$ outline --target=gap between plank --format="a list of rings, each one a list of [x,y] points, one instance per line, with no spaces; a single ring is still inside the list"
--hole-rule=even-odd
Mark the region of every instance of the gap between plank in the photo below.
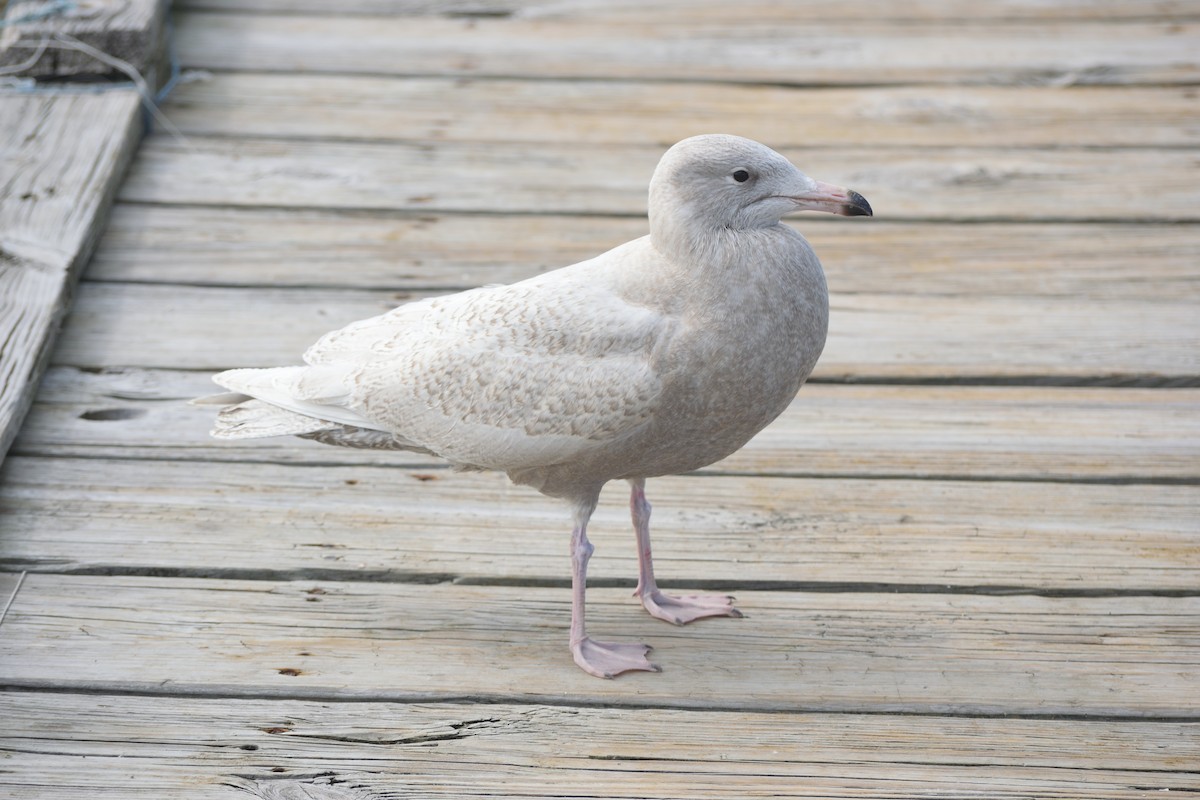
[[[482,287],[480,283],[452,283],[406,284],[401,288],[391,284],[370,284],[356,283],[352,286],[342,283],[290,283],[284,284],[243,282],[160,280],[145,278],[117,278],[95,277],[81,282],[106,287],[174,287],[204,290],[298,291],[302,292],[325,291],[376,293],[459,293]],[[979,294],[960,290],[921,292],[920,297],[958,299],[975,297]],[[881,377],[864,376],[852,379],[857,382],[878,381],[884,383],[912,382],[931,379],[927,378]],[[880,293],[863,290],[839,290],[835,295],[840,298],[878,295]],[[1044,380],[1063,379],[1058,376],[1034,376],[1008,376],[1004,379],[1019,380],[1039,379]],[[1069,299],[1075,296],[1065,293],[1038,295],[1052,299]],[[848,382],[826,377],[809,379],[809,383],[818,382],[831,383]],[[1010,297],[1020,299],[1029,295],[1017,293],[997,293],[991,297]],[[917,296],[913,293],[897,296]],[[1152,374],[1148,379],[1156,379]]]
[[[853,375],[842,378],[823,376],[811,378],[806,383],[833,385],[959,386],[1005,386],[1081,388],[1133,388],[1180,389],[1200,387],[1200,375],[1182,375],[1168,376],[1148,374],[1128,374],[1081,376],[1029,374],[1027,375],[995,376],[948,375],[944,376],[887,376]]]
[[[466,577],[447,572],[428,572],[393,570],[347,570],[323,567],[284,569],[224,567],[186,567],[106,565],[61,568],[61,561],[46,562],[41,569],[37,562],[0,559],[0,569],[18,567],[25,572],[48,575],[164,578],[277,582],[324,582],[478,586],[489,587],[570,589],[568,578],[534,577]],[[875,582],[727,579],[659,579],[659,585],[665,589],[695,589],[718,592],[790,592],[820,594],[920,594],[993,596],[997,597],[1026,596],[1050,598],[1116,598],[1139,597],[1185,598],[1200,596],[1200,589],[1169,589],[1038,587],[1013,585],[959,584],[918,584]],[[589,578],[588,588],[634,589],[636,581],[630,578]]]
[[[1200,476],[1190,477],[1142,475],[1132,476],[1103,476],[1051,477],[1039,475],[964,475],[945,473],[870,473],[750,471],[735,471],[705,468],[671,477],[708,478],[712,477],[761,478],[812,480],[917,481],[936,482],[1046,484],[1059,485],[1164,486],[1200,486]],[[192,456],[180,453],[178,449],[163,445],[163,456],[121,454],[102,449],[97,455],[79,451],[63,452],[45,452],[15,446],[9,450],[12,456],[43,459],[95,460],[133,462],[228,463],[323,469],[355,468],[368,465],[348,462],[311,459],[287,460],[254,457],[241,454],[237,457],[222,457],[217,451]],[[433,471],[453,470],[449,464],[398,461],[370,464],[385,469]],[[158,399],[145,402],[167,403],[187,401],[180,399]]]
[[[1023,82],[998,83],[985,77],[969,78],[965,76],[951,83],[927,79],[910,79],[903,82],[865,81],[840,83],[755,79],[751,78],[723,80],[666,76],[644,77],[625,75],[618,77],[604,77],[593,75],[538,75],[534,74],[418,72],[381,72],[362,69],[306,69],[302,74],[311,75],[405,80],[410,79],[452,78],[476,81],[490,80],[515,82],[596,83],[662,84],[698,86],[726,86],[792,89],[808,91],[826,89],[868,89],[966,87],[1012,86],[1026,88],[1084,88],[1097,85],[1106,87],[1171,89],[1200,86],[1200,80],[1180,80],[1176,82],[1148,81],[1124,81],[1120,83],[1090,83],[1086,81],[1063,84],[1062,79],[1070,76],[1071,70],[1042,70],[1040,74],[1027,76]],[[296,75],[297,70],[256,68],[244,69],[212,65],[200,66],[182,63],[184,70],[199,70],[214,74],[248,73],[270,75]],[[1139,20],[1124,20],[1113,25],[1135,23]],[[1145,23],[1158,23],[1160,19],[1147,19]]]
[[[1033,388],[1126,388],[1181,389],[1200,388],[1200,375],[1119,374],[1082,376],[1029,374],[1025,375],[976,375],[876,376],[869,375],[823,376],[811,378],[806,383],[816,385],[930,386],[1028,387]],[[193,367],[175,364],[108,364],[101,368],[88,364],[75,364],[65,361],[56,360],[50,365],[80,370],[120,370],[124,369],[165,370],[190,373],[213,374],[232,367]],[[185,284],[145,284],[157,286],[182,286]]]
[[[1051,477],[1039,475],[964,475],[945,473],[850,473],[830,472],[730,471],[704,468],[693,472],[677,475],[696,478],[721,477],[790,479],[801,480],[925,481],[934,482],[1047,484],[1061,485],[1162,486],[1200,486],[1200,476],[1190,477],[1141,475],[1133,476],[1103,476]],[[218,463],[250,464],[321,469],[356,468],[367,464],[312,459],[286,460],[253,457],[241,454],[237,457],[223,457],[214,451],[192,456],[180,453],[178,449],[163,445],[163,456],[119,454],[106,450],[93,454],[78,451],[64,452],[45,452],[15,446],[9,450],[12,456],[42,459],[96,460],[134,462]],[[433,471],[452,470],[450,464],[398,461],[370,464],[385,469]],[[182,399],[157,399],[144,402],[187,402]]]
[[[398,136],[394,137],[368,136],[322,133],[307,134],[295,133],[276,133],[248,135],[223,131],[199,130],[185,125],[179,129],[186,135],[208,140],[239,141],[249,138],[271,142],[385,145],[443,145],[445,141],[423,137]],[[1170,152],[1191,153],[1197,148],[1193,143],[1151,145],[1137,144],[1012,144],[1003,146],[1003,151],[1022,153],[1051,152]],[[902,144],[875,144],[862,148],[877,152],[913,152],[938,153],[946,149],[946,144]],[[508,139],[456,138],[450,141],[455,144],[510,145],[528,144],[534,146],[545,143],[535,139]],[[786,149],[801,152],[815,152],[845,145],[827,144],[789,145]],[[994,151],[1001,148],[994,144],[953,144],[955,150],[970,151]],[[615,146],[611,141],[580,144],[580,149]],[[665,140],[648,140],[645,144],[659,144],[666,147],[673,143]],[[1174,88],[1173,85],[1147,88]],[[842,88],[823,85],[819,88]],[[130,203],[152,201],[129,200]],[[1041,222],[1040,218],[1029,222]],[[342,73],[331,73],[340,77]]]
[[[333,215],[362,216],[380,219],[417,219],[434,215],[465,217],[545,217],[562,218],[629,219],[646,220],[645,212],[581,211],[562,209],[543,211],[512,209],[442,209],[409,207],[289,205],[259,203],[249,204],[198,201],[194,200],[177,202],[118,197],[115,203],[123,206],[215,210],[321,213]],[[1049,225],[1118,225],[1141,226],[1146,225],[1192,227],[1200,225],[1200,221],[1191,219],[1080,217],[1065,218],[1042,216],[1035,219],[1008,217],[960,217],[911,216],[902,218],[888,218],[886,224],[911,226],[933,224],[952,226],[983,224],[1022,226]],[[444,144],[425,140],[412,140],[420,144]],[[256,139],[266,139],[270,137],[252,137]]]
[[[238,699],[289,702],[294,701],[337,703],[448,704],[505,705],[597,708],[658,709],[714,713],[805,714],[977,719],[1009,719],[1083,722],[1200,723],[1200,716],[1193,714],[1166,715],[1094,714],[1048,711],[1044,713],[1007,711],[1003,709],[955,710],[863,709],[851,706],[825,705],[781,707],[750,703],[724,705],[711,703],[704,698],[682,699],[677,702],[640,700],[636,696],[596,699],[585,696],[523,695],[519,698],[495,694],[447,694],[428,692],[396,692],[306,690],[301,688],[279,691],[250,686],[179,684],[167,682],[152,684],[128,682],[83,681],[68,685],[45,680],[9,681],[0,682],[0,692],[210,699]]]
[[[301,204],[285,205],[249,202],[245,203],[189,201],[180,203],[119,197],[117,201],[124,205],[153,206],[167,208],[199,208],[209,210],[256,211],[365,214],[373,213],[382,218],[404,214],[479,217],[541,217],[545,216],[614,219],[647,219],[644,212],[601,212],[593,210],[575,211],[560,209],[554,211],[511,209],[497,210],[478,208],[410,207],[353,206],[349,205],[326,206]],[[1033,219],[1001,216],[972,216],[952,217],[930,216],[908,216],[901,219],[889,219],[889,223],[918,225],[922,224],[961,225],[989,224],[1040,225],[1197,225],[1200,218],[1169,219],[1153,216],[1093,217],[1059,217],[1044,215]],[[270,141],[269,137],[254,137],[258,140]]]

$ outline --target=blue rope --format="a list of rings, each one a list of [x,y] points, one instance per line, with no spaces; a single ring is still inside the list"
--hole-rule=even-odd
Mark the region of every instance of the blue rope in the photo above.
[[[170,71],[168,79],[155,95],[153,99],[154,106],[161,108],[164,102],[179,83],[182,72],[175,45],[173,23],[171,15],[171,6],[172,0],[164,0],[164,5],[166,52]],[[144,134],[148,135],[152,133],[154,125],[153,111],[145,99],[142,105],[143,128]]]
[[[175,46],[173,25],[170,13],[171,0],[163,0],[166,47],[169,67],[169,78],[155,94],[153,98],[143,97],[142,108],[143,131],[148,135],[153,131],[154,120],[152,104],[159,108],[180,82],[182,70]],[[28,22],[46,19],[74,10],[78,4],[72,0],[54,0],[41,8],[11,20],[0,20],[0,27],[17,25]],[[127,88],[131,83],[120,82],[116,83],[71,85],[67,84],[56,86],[53,91],[64,93],[98,93],[117,88]],[[8,82],[8,88],[27,93],[45,90],[33,79],[16,79]]]
[[[76,10],[78,4],[70,0],[54,0],[37,11],[31,11],[24,15],[15,19],[7,20],[0,20],[0,27],[14,26],[45,19]]]
[[[167,98],[179,83],[182,73],[181,65],[176,52],[173,25],[168,8],[165,26],[165,33],[168,61],[170,70],[169,79],[158,91],[155,96],[155,103],[160,106]]]

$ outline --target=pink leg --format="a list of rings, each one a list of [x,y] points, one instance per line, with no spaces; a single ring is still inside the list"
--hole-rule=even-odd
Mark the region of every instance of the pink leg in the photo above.
[[[659,590],[654,577],[650,544],[649,523],[651,507],[644,494],[644,479],[630,480],[631,487],[630,508],[638,543],[639,563],[639,581],[634,594],[641,599],[643,605],[652,616],[675,624],[682,625],[701,618],[717,616],[741,617],[742,613],[732,606],[733,597],[723,595],[691,595],[678,597],[665,594]]]
[[[589,503],[576,505],[576,520],[571,539],[572,563],[572,615],[570,635],[570,646],[576,664],[586,672],[597,677],[611,678],[624,672],[637,670],[650,671],[661,671],[659,667],[648,661],[646,657],[651,648],[641,643],[604,643],[594,641],[587,636],[585,626],[585,597],[587,565],[594,548],[586,537],[586,524],[595,505],[594,500]]]

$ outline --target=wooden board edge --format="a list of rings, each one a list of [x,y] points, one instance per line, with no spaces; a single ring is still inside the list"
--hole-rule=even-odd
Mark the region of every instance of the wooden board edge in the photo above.
[[[32,403],[42,376],[49,366],[55,343],[71,305],[77,283],[98,242],[119,187],[130,166],[143,133],[140,98],[134,90],[118,89],[110,95],[116,100],[124,100],[128,106],[113,134],[112,145],[99,155],[100,167],[106,171],[86,234],[75,251],[70,254],[66,268],[59,273],[60,285],[54,308],[42,320],[43,328],[33,336],[36,353],[27,372],[13,377],[19,383],[10,394],[11,400],[5,405],[0,405],[0,464],[14,440]],[[0,375],[6,374],[5,363],[16,358],[16,354],[7,351],[0,354]],[[0,331],[0,340],[7,340],[9,331]]]

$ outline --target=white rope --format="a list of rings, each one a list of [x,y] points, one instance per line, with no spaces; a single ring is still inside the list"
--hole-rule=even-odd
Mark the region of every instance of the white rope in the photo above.
[[[24,62],[16,65],[0,68],[0,75],[5,75],[18,73],[26,69],[34,66],[42,56],[49,45],[49,37],[43,36],[34,54]]]
[[[22,571],[14,588],[2,612],[0,612],[0,624],[2,624],[20,589],[25,579],[27,573],[26,571]]]
[[[60,32],[54,35],[54,41],[49,43],[49,47],[79,51],[127,75],[137,90],[149,112],[159,124],[190,151],[195,152],[195,149],[179,129],[161,112],[147,83],[139,71],[128,62],[104,52],[68,34]]]

